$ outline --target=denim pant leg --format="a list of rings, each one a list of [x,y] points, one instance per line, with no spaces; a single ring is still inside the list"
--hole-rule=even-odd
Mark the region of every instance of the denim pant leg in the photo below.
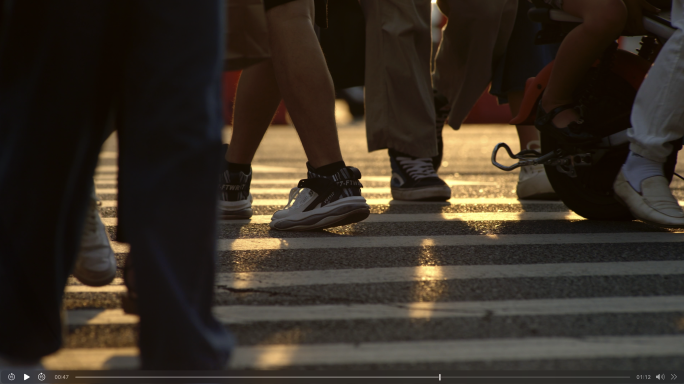
[[[127,24],[132,38],[126,62],[123,101],[119,123],[119,235],[130,244],[139,299],[141,356],[143,369],[219,369],[226,363],[233,345],[233,339],[211,313],[216,258],[218,178],[222,158],[221,143],[222,115],[220,85],[224,47],[222,30],[224,14],[221,0],[137,0]]]
[[[109,118],[115,70],[108,66],[115,61],[107,57],[102,42],[106,38],[105,27],[108,23],[105,2],[71,1],[67,4],[46,0],[33,0],[29,2],[16,1],[5,16],[2,44],[0,48],[0,306],[3,314],[0,318],[0,355],[17,360],[36,360],[59,349],[62,342],[60,311],[65,283],[71,271],[78,248],[94,170]]]

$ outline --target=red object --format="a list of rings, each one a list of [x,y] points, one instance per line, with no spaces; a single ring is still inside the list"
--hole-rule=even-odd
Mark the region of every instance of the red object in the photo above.
[[[526,84],[524,98],[521,106],[519,115],[510,121],[510,124],[517,125],[534,124],[539,99],[547,85],[553,68],[554,62],[550,62],[535,78],[529,78]],[[612,64],[611,71],[627,81],[633,88],[638,90],[651,67],[651,63],[635,54],[622,50],[617,50]],[[597,61],[593,64],[596,66],[601,62]]]
[[[507,124],[511,118],[510,110],[508,105],[498,105],[497,98],[489,93],[488,91],[485,91],[470,112],[463,124]]]
[[[223,95],[223,111],[225,124],[232,125],[233,119],[233,108],[237,87],[237,86],[241,71],[230,71],[223,73],[222,85]],[[283,102],[282,101],[277,110],[273,119],[272,124],[281,125],[287,125],[286,116],[287,111]]]

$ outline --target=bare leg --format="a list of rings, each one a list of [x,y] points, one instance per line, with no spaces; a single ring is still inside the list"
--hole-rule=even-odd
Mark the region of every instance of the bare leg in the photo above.
[[[238,84],[234,114],[234,123],[231,141],[231,149],[226,155],[226,160],[232,163],[245,164],[250,164],[280,102],[281,97],[274,74],[272,62],[268,60],[243,70]]]
[[[520,146],[520,150],[532,149],[538,150],[540,148],[539,141],[540,140],[539,133],[535,127],[530,125],[520,125],[516,126],[519,138]],[[508,93],[509,106],[512,116],[517,116],[520,110],[524,94],[524,91],[512,91]]]
[[[313,28],[314,12],[314,0],[296,0],[273,8],[267,12],[267,16],[275,77],[293,122],[296,128],[310,164],[316,168],[342,160],[334,114],[335,97],[333,84],[321,49]]]
[[[548,112],[560,106],[573,103],[572,94],[575,88],[586,72],[609,44],[617,38],[624,28],[627,20],[627,9],[622,0],[564,0],[564,11],[575,16],[583,18],[584,22],[567,35],[560,47],[548,86],[542,99],[542,108]],[[570,123],[579,119],[577,112],[572,108],[557,115],[553,122],[559,128],[565,127]]]

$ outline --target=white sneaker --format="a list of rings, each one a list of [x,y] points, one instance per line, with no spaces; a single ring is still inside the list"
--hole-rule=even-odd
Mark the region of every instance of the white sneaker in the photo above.
[[[322,229],[355,223],[366,219],[370,213],[370,209],[360,192],[361,185],[359,181],[361,175],[357,168],[347,167],[332,176],[322,176],[309,171],[308,178],[300,181],[299,185],[291,190],[287,206],[273,215],[270,225],[272,229],[299,231]]]
[[[117,268],[115,256],[110,244],[105,227],[100,217],[98,210],[99,203],[93,189],[81,240],[81,245],[73,274],[81,283],[91,286],[102,286],[111,283],[115,277]]]
[[[614,191],[617,198],[627,206],[634,217],[647,223],[661,227],[674,228],[684,228],[684,213],[677,200],[672,194],[667,179],[662,176],[655,176],[644,179],[641,184],[641,193],[637,192],[630,184],[621,170],[618,175],[614,184]]]
[[[518,198],[522,200],[526,199],[549,200],[559,199],[550,183],[547,176],[543,165],[530,165],[521,167],[516,191]]]

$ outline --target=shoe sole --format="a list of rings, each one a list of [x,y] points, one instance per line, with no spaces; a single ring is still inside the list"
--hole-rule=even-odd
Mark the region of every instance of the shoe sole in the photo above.
[[[649,220],[641,218],[637,215],[634,212],[628,204],[616,193],[614,193],[614,199],[620,204],[627,208],[634,218],[636,220],[641,221],[646,224],[657,228],[676,229],[680,229],[684,228],[684,226],[662,224],[653,222]]]
[[[112,268],[114,269],[107,272],[111,272],[106,276],[102,278],[92,278],[81,274],[76,271],[75,270],[73,274],[76,279],[83,284],[88,286],[95,287],[99,287],[103,286],[108,285],[113,281],[116,275],[116,267]]]
[[[220,209],[219,212],[219,219],[224,220],[248,219],[249,219],[253,216],[253,212],[252,208],[245,209],[234,211],[228,211]]]
[[[356,223],[365,220],[370,214],[370,208],[366,205],[362,206],[356,205],[351,206],[347,205],[328,212],[310,216],[296,221],[285,218],[280,220],[272,221],[270,225],[272,229],[287,231],[302,231],[319,230],[346,225]]]
[[[451,197],[451,188],[447,186],[439,186],[441,187],[419,188],[391,188],[392,199],[406,201],[448,201]]]

